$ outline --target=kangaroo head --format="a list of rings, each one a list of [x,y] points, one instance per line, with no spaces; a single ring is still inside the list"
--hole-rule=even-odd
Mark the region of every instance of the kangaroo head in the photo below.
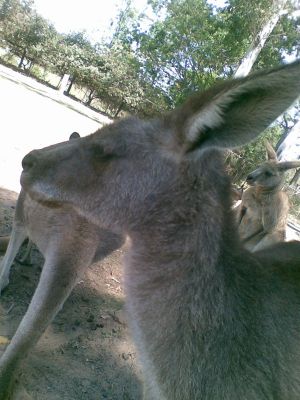
[[[55,203],[69,203],[94,220],[112,226],[119,226],[123,229],[133,229],[138,225],[154,223],[156,219],[162,221],[162,215],[170,215],[173,206],[179,221],[186,214],[178,209],[194,202],[206,205],[206,209],[216,210],[216,204],[221,203],[220,196],[230,189],[219,155],[219,150],[240,146],[252,140],[262,131],[296,99],[300,91],[300,63],[298,62],[270,71],[254,74],[242,79],[233,80],[221,83],[203,93],[192,96],[181,106],[160,118],[145,120],[134,118],[128,118],[106,126],[89,136],[66,142],[40,150],[33,151],[24,158],[21,182],[25,189],[37,200]]]
[[[266,142],[267,158],[269,159],[248,175],[246,179],[247,183],[251,186],[256,186],[268,190],[280,189],[283,183],[284,179],[284,173],[288,170],[292,168],[296,168],[300,166],[300,161],[278,162],[277,156],[275,151],[269,142]]]

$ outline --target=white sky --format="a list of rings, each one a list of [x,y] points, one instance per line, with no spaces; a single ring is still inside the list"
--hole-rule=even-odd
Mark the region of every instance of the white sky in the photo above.
[[[79,31],[86,30],[90,38],[97,41],[102,37],[110,34],[110,21],[115,18],[123,4],[123,0],[86,0],[82,1],[66,0],[34,0],[36,10],[42,16],[52,22],[58,31],[61,32],[67,33],[71,31]],[[133,4],[138,11],[144,11],[147,6],[147,0],[133,0]]]
[[[103,37],[111,36],[110,24],[124,4],[124,0],[86,0],[82,1],[66,0],[34,0],[35,5],[37,12],[54,24],[54,25],[59,32],[66,33],[73,31],[81,31],[86,30],[90,40],[97,42]],[[134,7],[140,12],[144,12],[147,8],[147,0],[132,0]],[[209,0],[210,2],[219,6],[224,6],[227,0]],[[151,19],[155,18],[148,9],[147,15]]]

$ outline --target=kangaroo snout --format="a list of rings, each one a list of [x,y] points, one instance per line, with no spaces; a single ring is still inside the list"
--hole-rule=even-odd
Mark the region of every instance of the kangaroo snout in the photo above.
[[[24,171],[28,171],[30,169],[35,166],[38,160],[38,152],[37,150],[33,150],[24,157],[22,161],[22,166]]]
[[[246,182],[249,184],[253,183],[255,179],[253,175],[251,174],[249,174],[246,179]]]

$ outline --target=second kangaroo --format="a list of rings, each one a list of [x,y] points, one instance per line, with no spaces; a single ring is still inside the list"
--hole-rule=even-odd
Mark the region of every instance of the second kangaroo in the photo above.
[[[284,173],[291,168],[296,168],[300,166],[300,161],[294,161],[278,162],[276,153],[270,143],[266,142],[268,160],[248,175],[246,180],[250,187],[242,194],[242,201],[237,211],[238,215],[239,231],[240,235],[245,247],[251,251],[257,251],[276,243],[284,241],[286,236],[287,219],[289,210],[289,202],[288,195],[282,189],[284,181]]]

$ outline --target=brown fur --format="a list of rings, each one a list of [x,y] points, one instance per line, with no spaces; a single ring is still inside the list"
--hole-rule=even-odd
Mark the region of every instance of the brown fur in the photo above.
[[[284,176],[284,172],[291,168],[296,168],[300,165],[300,161],[286,162],[278,162],[275,151],[268,142],[267,146],[268,160],[254,171],[248,175],[247,181],[251,186],[242,194],[242,201],[237,211],[239,223],[239,233],[246,249],[252,251],[256,251],[285,240],[287,221],[289,209],[289,200],[287,195],[282,189]]]

